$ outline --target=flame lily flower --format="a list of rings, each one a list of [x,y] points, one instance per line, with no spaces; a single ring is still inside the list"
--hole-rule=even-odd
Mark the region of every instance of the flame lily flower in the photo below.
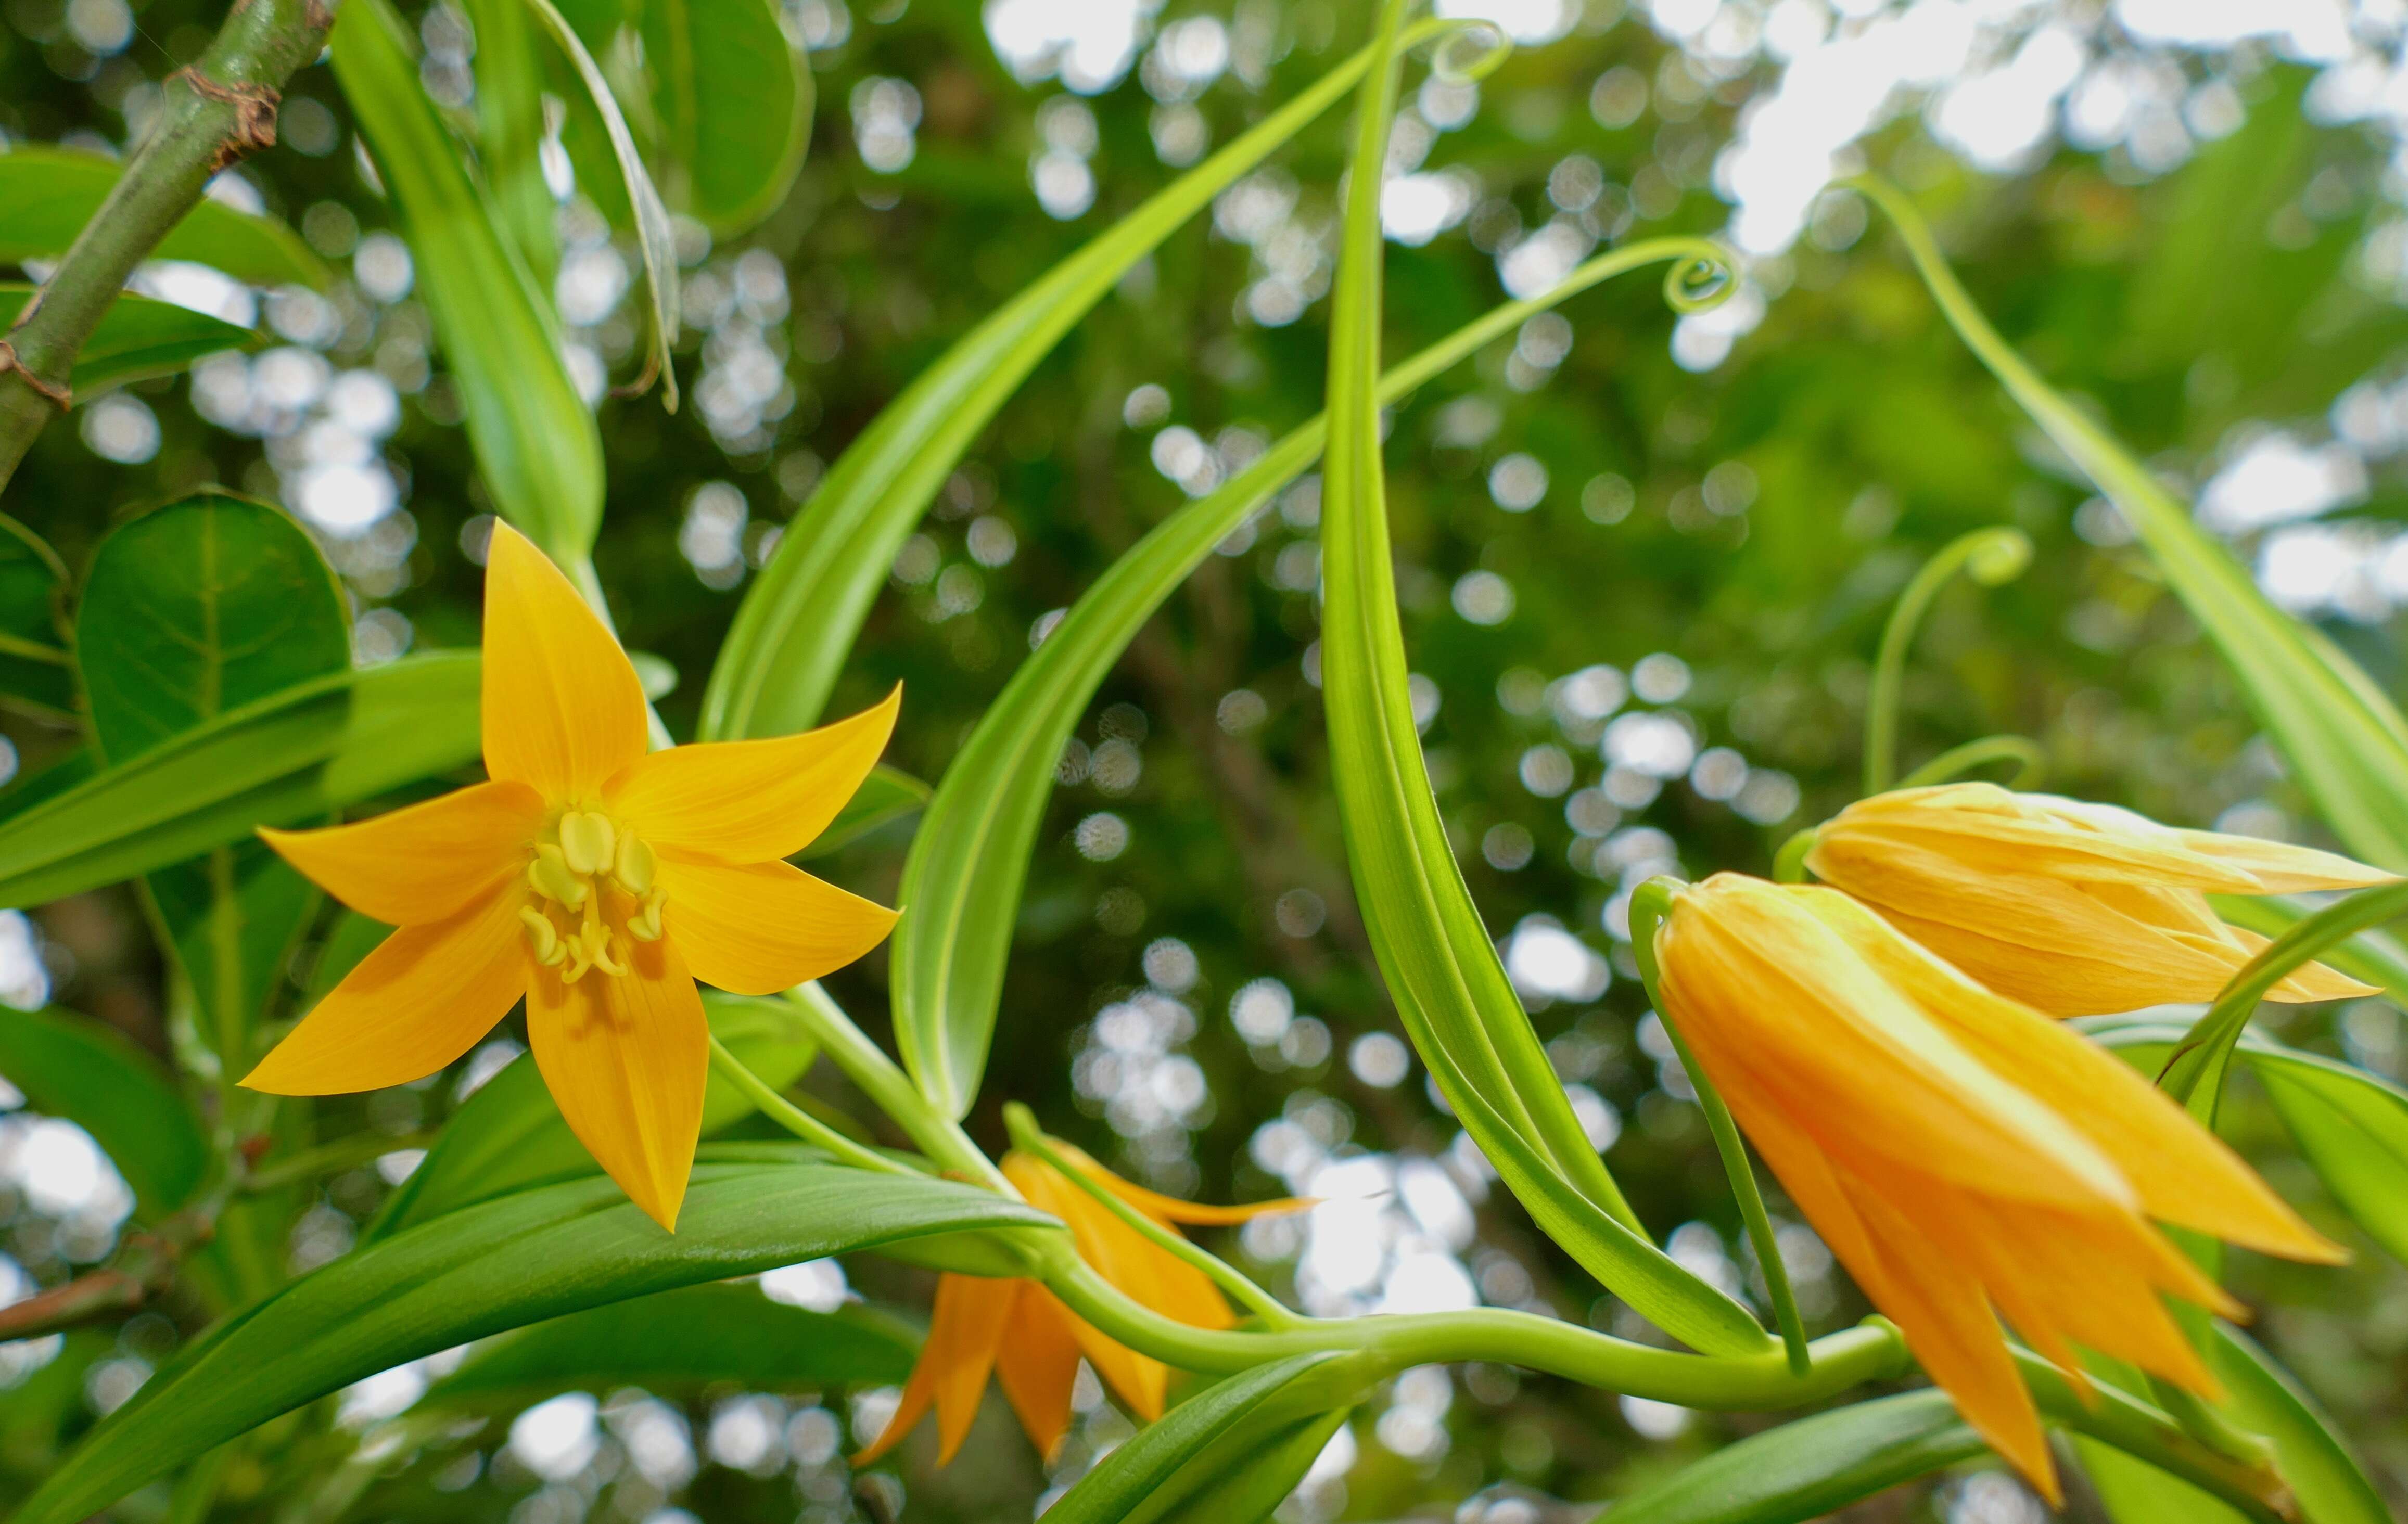
[[[896,1413],[878,1439],[853,1459],[855,1466],[869,1464],[902,1440],[934,1406],[939,1425],[940,1463],[950,1463],[971,1428],[990,1374],[996,1375],[1029,1439],[1050,1460],[1070,1425],[1072,1387],[1082,1355],[1128,1406],[1149,1423],[1166,1409],[1168,1368],[1121,1345],[1077,1317],[1038,1281],[1016,1278],[987,1278],[947,1273],[939,1277],[929,1333]],[[1031,1204],[1064,1219],[1083,1260],[1121,1291],[1158,1314],[1196,1327],[1223,1331],[1237,1320],[1219,1291],[1202,1272],[1145,1237],[1050,1164],[1031,1155],[1013,1151],[1000,1163],[1003,1174]],[[1178,1224],[1229,1225],[1261,1215],[1303,1209],[1311,1201],[1279,1200],[1231,1207],[1210,1206],[1158,1194],[1122,1179],[1079,1150],[1057,1141],[1053,1145],[1071,1166],[1169,1232]]]
[[[2333,854],[2244,836],[2166,827],[2128,810],[2046,795],[2016,793],[1985,782],[1896,790],[1864,799],[1820,827],[1804,862],[1817,877],[1873,907],[1899,929],[1998,992],[2060,1017],[2119,1012],[2164,1003],[2211,1000],[2265,944],[2265,938],[2220,921],[2205,898],[2208,892],[2251,895],[2368,887],[2395,877]],[[2297,970],[2267,997],[2279,1002],[2319,1001],[2376,992],[2319,963]]]
[[[747,995],[784,990],[853,961],[887,935],[896,915],[781,862],[817,837],[866,777],[889,739],[900,695],[839,723],[794,736],[648,751],[645,697],[627,656],[564,576],[523,534],[497,523],[489,547],[480,708],[487,781],[358,823],[317,831],[260,833],[283,858],[351,908],[398,927],[241,1081],[253,1090],[294,1095],[351,1092],[408,1083],[455,1061],[524,997],[533,1058],[576,1136],[642,1209],[673,1232],[691,1167],[707,1077],[710,1034],[695,980]]]
[[[1982,988],[1841,891],[1724,875],[1676,891],[1656,939],[1661,1006],[1794,1201],[1973,1427],[2055,1502],[2056,1477],[2031,1398],[2017,1374],[1999,1317],[2082,1385],[2076,1345],[2119,1358],[2190,1390],[2212,1395],[2216,1383],[2160,1301],[2175,1295],[2230,1317],[2241,1309],[2151,1224],[2152,1218],[2290,1259],[2334,1263],[2344,1253],[2306,1226],[2235,1154],[2128,1066],[2037,1011]]]

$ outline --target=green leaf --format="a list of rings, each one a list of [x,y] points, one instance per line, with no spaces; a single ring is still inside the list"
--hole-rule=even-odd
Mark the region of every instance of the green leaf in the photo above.
[[[853,1383],[900,1383],[907,1378],[921,1343],[919,1332],[898,1319],[856,1303],[824,1314],[773,1302],[752,1284],[699,1285],[602,1306],[494,1336],[474,1346],[459,1367],[431,1387],[423,1402],[429,1406],[530,1402],[566,1389],[607,1390],[630,1384],[672,1398],[724,1382],[750,1390],[803,1391]]]
[[[362,1244],[375,1243],[453,1211],[530,1187],[596,1174],[598,1167],[563,1118],[532,1059],[523,1054],[476,1091],[454,1114],[425,1158],[361,1232]],[[802,1076],[816,1057],[817,1046],[787,1003],[707,991],[703,999],[712,1033],[769,1085],[781,1090]],[[753,1104],[714,1069],[708,1081],[701,1126],[706,1137],[752,1114]]]
[[[154,1224],[189,1201],[207,1173],[211,1153],[205,1130],[170,1075],[155,1060],[113,1030],[89,1018],[54,1009],[32,1012],[0,1011],[0,1072],[23,1093],[32,1110],[76,1121],[100,1145],[134,1193],[141,1218]]]
[[[405,784],[474,762],[479,755],[477,654],[456,652],[423,655],[308,682],[227,713],[0,822],[0,907],[35,904],[133,877],[251,835],[256,826],[305,822]]]
[[[1095,692],[1137,633],[1168,596],[1222,542],[1319,457],[1326,437],[1326,417],[1318,417],[1284,436],[1221,488],[1171,514],[1106,569],[1016,673],[950,762],[913,841],[899,896],[913,912],[897,924],[893,943],[894,1021],[902,1059],[929,1102],[957,1118],[967,1114],[982,1077],[1030,862],[1061,753]],[[1380,402],[1389,406],[1536,314],[1621,273],[1662,261],[1720,263],[1720,251],[1701,240],[1672,238],[1637,242],[1581,265],[1545,293],[1496,307],[1382,376]]]
[[[117,161],[83,151],[21,143],[0,153],[0,204],[8,209],[0,222],[0,263],[19,264],[29,259],[53,259],[64,254],[103,203],[123,172]],[[256,285],[296,283],[322,289],[331,284],[332,273],[291,229],[273,220],[243,212],[204,198],[155,246],[152,258],[198,262]]]
[[[2408,1010],[2408,947],[2381,930],[2362,931],[2321,955],[2320,961],[2359,980],[2381,987],[2395,1004]],[[2272,939],[2326,907],[2323,904],[2297,896],[2269,895],[2210,895],[2210,901],[2219,919]]]
[[[806,1149],[754,1147],[761,1162],[698,1162],[675,1235],[661,1231],[605,1178],[545,1187],[472,1207],[337,1260],[221,1323],[160,1369],[134,1398],[99,1423],[13,1517],[14,1524],[73,1524],[228,1438],[369,1374],[461,1343],[614,1302],[938,1232],[975,1228],[1051,1227],[1053,1219],[980,1189],[941,1180],[867,1174],[815,1161]]]
[[[401,220],[416,263],[418,294],[425,302],[464,406],[469,440],[498,510],[565,566],[583,563],[598,528],[604,487],[599,429],[567,373],[552,304],[495,227],[488,196],[470,179],[461,153],[420,84],[412,36],[386,0],[357,0],[332,36],[335,71]]]
[[[2216,1341],[2205,1350],[2211,1369],[2227,1387],[2228,1397],[2221,1409],[2243,1429],[2269,1437],[2274,1444],[2279,1470],[2298,1497],[2306,1524],[2390,1524],[2393,1516],[2327,1415],[2248,1336],[2219,1323]]]
[[[2157,1524],[2160,1520],[2178,1519],[2186,1524],[2239,1524],[2245,1517],[2209,1493],[2119,1450],[2086,1436],[2073,1436],[2074,1452],[2114,1524]]]
[[[875,767],[824,831],[796,856],[806,860],[829,855],[892,822],[922,811],[932,794],[928,784],[900,770],[881,762]]]
[[[1113,1451],[1050,1508],[1045,1516],[1060,1524],[1250,1524],[1268,1514],[1296,1484],[1336,1428],[1386,1372],[1369,1355],[1324,1354],[1300,1355],[1234,1374],[1188,1399]]]
[[[1618,1524],[1802,1524],[1890,1488],[1989,1452],[1985,1442],[1961,1420],[1946,1393],[1927,1389],[1850,1405],[1769,1430],[1717,1451],[1612,1504],[1609,1511]]]
[[[58,554],[46,541],[11,517],[0,513],[0,704],[53,723],[70,720],[76,705],[71,656],[63,639],[61,611],[67,577]],[[22,783],[7,803],[16,806]]]
[[[124,292],[109,307],[91,337],[78,352],[70,371],[70,389],[79,405],[120,384],[182,372],[203,355],[257,345],[261,336],[253,331],[171,303]],[[36,290],[23,282],[0,282],[0,333],[12,327]],[[5,167],[7,155],[0,155],[0,167]]]
[[[608,81],[579,33],[549,0],[524,0],[573,65],[587,99],[602,123],[635,227],[650,300],[650,343],[644,378],[635,385],[638,391],[657,374],[663,385],[665,408],[675,412],[680,393],[669,351],[680,334],[681,289],[675,235],[666,207],[646,169]],[[738,21],[749,7],[742,1],[715,20]],[[523,0],[488,0],[508,6]]]
[[[538,290],[549,290],[557,272],[559,250],[553,221],[559,207],[543,172],[541,155],[546,128],[543,92],[545,77],[527,0],[463,0],[475,40],[474,67],[478,161],[498,228],[521,258]]]
[[[772,0],[645,0],[639,23],[663,159],[663,177],[679,207],[724,238],[746,231],[778,208],[800,168],[808,145],[814,92],[806,54],[788,36]]]
[[[2253,709],[2336,834],[2359,858],[2392,870],[2408,869],[2408,723],[2390,698],[2323,634],[2274,606],[2227,548],[2205,533],[2143,463],[2045,382],[1994,330],[1948,267],[1920,216],[1898,191],[1876,178],[1849,181],[1888,213],[1948,321],[2021,407],[2121,511],[2186,607],[2234,672]]]
[[[78,611],[76,657],[93,738],[102,758],[125,762],[249,703],[350,666],[346,595],[307,532],[275,507],[228,494],[208,491],[138,517],[112,532],[94,554]]]
[[[1378,390],[1383,259],[1378,176],[1356,174],[1349,185],[1334,292],[1321,537],[1324,549],[1323,671],[1333,773],[1347,850],[1373,950],[1405,1028],[1455,1112],[1536,1221],[1607,1287],[1669,1332],[1708,1354],[1755,1355],[1771,1342],[1742,1305],[1670,1261],[1648,1240],[1582,1128],[1525,1015],[1463,878],[1440,816],[1413,720],[1386,521]],[[1352,164],[1381,164],[1398,83],[1393,54],[1387,49],[1363,88]],[[1402,0],[1392,0],[1385,37],[1393,42]]]
[[[1044,355],[1140,259],[1220,192],[1346,93],[1370,64],[1369,52],[1360,52],[1040,278],[957,343],[885,407],[832,467],[819,489],[799,511],[739,606],[705,692],[698,738],[709,741],[792,734],[810,728],[820,716],[845,657],[902,544],[970,444]],[[1416,30],[1416,37],[1450,26],[1440,21]]]

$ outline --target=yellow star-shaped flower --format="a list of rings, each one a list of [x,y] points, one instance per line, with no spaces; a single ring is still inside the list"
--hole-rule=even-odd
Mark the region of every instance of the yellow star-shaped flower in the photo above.
[[[784,990],[856,961],[887,934],[897,915],[782,862],[825,829],[874,765],[893,730],[900,695],[846,720],[796,736],[648,751],[645,697],[627,656],[564,576],[523,534],[497,523],[488,557],[480,722],[488,781],[359,823],[309,832],[261,831],[277,852],[349,907],[397,927],[241,1083],[255,1090],[292,1095],[352,1092],[410,1082],[453,1062],[524,997],[532,1053],[566,1121],[595,1158],[646,1212],[673,1232],[693,1161],[709,1064],[708,1028],[695,980],[744,995]]]

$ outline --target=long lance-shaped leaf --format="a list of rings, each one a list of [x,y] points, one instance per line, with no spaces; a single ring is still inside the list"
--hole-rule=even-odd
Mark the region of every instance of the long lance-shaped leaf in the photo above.
[[[1960,1419],[1945,1392],[1926,1390],[1863,1403],[1778,1427],[1727,1447],[1614,1503],[1609,1511],[1619,1524],[1799,1524],[1907,1481],[1985,1453],[1987,1444]]]
[[[500,232],[419,78],[410,34],[387,0],[347,0],[346,21],[332,34],[333,66],[407,231],[423,295],[463,401],[470,443],[498,510],[566,567],[583,563],[598,528],[605,488],[599,430],[567,372],[552,309]]]
[[[1333,305],[1322,537],[1325,584],[1323,669],[1334,774],[1348,853],[1375,956],[1406,1027],[1456,1113],[1501,1172],[1527,1152],[1541,1167],[1531,1178],[1507,1180],[1534,1213],[1580,1215],[1587,1232],[1565,1244],[1599,1280],[1663,1328],[1710,1354],[1756,1354],[1770,1342],[1742,1306],[1674,1264],[1649,1242],[1578,1122],[1512,990],[1449,846],[1413,722],[1385,518],[1378,389],[1382,283],[1379,180],[1399,75],[1394,51],[1385,46],[1360,98]],[[1403,0],[1390,0],[1382,37],[1393,44]]]
[[[55,794],[0,823],[0,907],[36,904],[150,872],[251,835],[256,825],[292,825],[472,762],[478,757],[478,655],[445,651],[307,682],[238,708]]]
[[[2381,987],[2395,1005],[2408,1010],[2408,947],[2387,933],[2366,930],[2324,952],[2318,960],[2360,981]],[[2210,895],[2211,905],[2221,919],[2270,938],[2280,936],[2293,926],[2319,912],[2325,906],[2306,897],[2283,895]]]
[[[705,693],[698,737],[707,741],[787,734],[809,728],[820,716],[840,666],[899,548],[968,448],[1030,371],[1128,269],[1219,193],[1345,94],[1365,75],[1369,51],[1354,57],[1051,270],[956,344],[888,406],[843,454],[792,523],[739,607]],[[1429,21],[1408,35],[1414,42],[1459,30],[1469,23]]]
[[[1912,203],[1885,181],[1867,177],[1848,181],[1886,211],[1948,321],[2025,411],[2123,513],[2193,616],[2236,674],[2252,707],[2335,833],[2357,856],[2394,870],[2408,870],[2408,723],[2390,698],[2321,633],[2272,605],[2231,552],[2199,528],[2186,509],[2130,452],[2044,381],[1996,332],[1957,280]]]
[[[527,4],[573,64],[604,125],[632,211],[648,290],[651,335],[643,375],[629,389],[639,392],[657,374],[663,386],[663,405],[669,413],[678,410],[679,390],[669,350],[678,335],[681,320],[681,290],[674,231],[662,198],[641,159],[629,128],[605,76],[578,34],[551,0],[525,0]]]
[[[1223,487],[1166,519],[1105,571],[1010,680],[950,765],[914,838],[899,897],[912,911],[897,927],[893,956],[896,1032],[902,1058],[929,1101],[957,1118],[967,1114],[978,1090],[993,1036],[1017,913],[1058,757],[1092,696],[1140,628],[1219,543],[1318,458],[1326,436],[1326,418],[1317,418],[1289,434]],[[1501,306],[1386,373],[1378,386],[1381,404],[1390,405],[1532,316],[1616,275],[1651,263],[1675,260],[1674,280],[1723,261],[1720,250],[1699,239],[1667,238],[1635,244],[1586,263],[1543,294]]]
[[[385,1368],[509,1329],[635,1297],[902,1240],[974,1229],[1043,1229],[1054,1220],[989,1192],[940,1180],[876,1175],[819,1162],[808,1150],[752,1145],[757,1161],[698,1163],[675,1235],[661,1232],[607,1179],[547,1187],[466,1209],[327,1265],[222,1323],[157,1373],[133,1399],[100,1423],[14,1516],[13,1524],[71,1524],[253,1426]]]

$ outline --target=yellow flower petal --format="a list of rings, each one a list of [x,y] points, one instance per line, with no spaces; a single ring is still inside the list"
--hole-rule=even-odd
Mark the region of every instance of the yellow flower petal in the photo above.
[[[392,925],[416,925],[443,919],[523,867],[527,844],[540,825],[545,806],[534,790],[522,783],[495,781],[480,784],[360,822],[321,830],[292,832],[263,828],[258,833],[285,861],[351,909]]]
[[[530,1047],[548,1088],[578,1139],[639,1207],[673,1232],[696,1147],[709,1059],[707,1021],[694,981],[673,947],[665,941],[629,946],[630,973],[621,977],[592,970],[573,983],[564,983],[559,968],[536,968],[527,995]]]
[[[667,930],[695,978],[736,994],[766,994],[788,989],[852,963],[877,946],[890,932],[898,913],[840,890],[779,861],[739,866],[663,858],[658,862],[657,880],[667,899]]]
[[[1005,1326],[996,1362],[996,1376],[1025,1433],[1048,1463],[1055,1458],[1071,1421],[1073,1393],[1081,1357],[1072,1315],[1047,1290],[1035,1281],[1024,1282]]]
[[[2263,893],[2283,893],[2362,888],[2394,881],[2399,876],[2331,853],[2263,839],[2218,833],[2184,830],[2176,833],[2186,847],[2199,854],[2248,873],[2264,884]]]
[[[484,609],[481,714],[484,758],[492,777],[526,783],[554,805],[596,800],[610,776],[647,752],[646,707],[639,681],[617,641],[557,567],[522,534],[496,520],[489,546]]]
[[[1013,1154],[1005,1160],[1002,1170],[1031,1204],[1062,1219],[1070,1228],[1081,1257],[1106,1280],[1141,1304],[1169,1316],[1155,1273],[1155,1259],[1163,1254],[1121,1224],[1082,1190],[1034,1160]],[[1168,1389],[1168,1369],[1161,1362],[1125,1347],[1081,1319],[1074,1321],[1074,1334],[1085,1357],[1104,1381],[1140,1417],[1150,1422],[1164,1411]]]
[[[796,735],[758,740],[690,745],[645,754],[609,783],[609,802],[639,835],[665,851],[738,863],[783,859],[810,845],[851,799],[884,750],[899,709],[900,685],[880,705],[838,722]]]
[[[530,966],[518,910],[523,897],[507,885],[445,919],[398,930],[373,950],[240,1082],[248,1088],[276,1094],[303,1095],[347,1093],[408,1083],[434,1073],[455,1061],[496,1024],[525,990]]]

